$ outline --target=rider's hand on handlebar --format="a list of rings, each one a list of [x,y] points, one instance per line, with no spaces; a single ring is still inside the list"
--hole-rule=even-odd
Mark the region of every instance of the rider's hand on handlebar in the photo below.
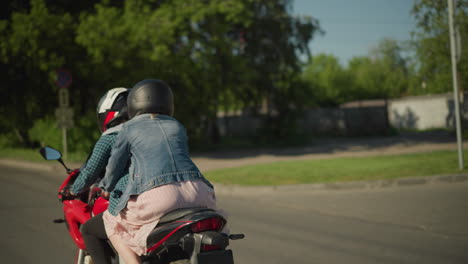
[[[102,191],[101,193],[101,197],[102,197],[107,200],[108,200],[110,195],[109,192],[105,191]]]
[[[62,199],[65,200],[69,200],[77,198],[77,195],[72,192],[70,186],[66,186],[60,193],[62,195]]]

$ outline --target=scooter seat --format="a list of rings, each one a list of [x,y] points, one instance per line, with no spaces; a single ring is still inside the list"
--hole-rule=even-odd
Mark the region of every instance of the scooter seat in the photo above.
[[[213,209],[201,207],[196,207],[194,208],[183,208],[174,210],[168,213],[162,217],[159,221],[158,225],[159,225],[173,221],[184,217],[190,214],[209,211],[214,211]]]

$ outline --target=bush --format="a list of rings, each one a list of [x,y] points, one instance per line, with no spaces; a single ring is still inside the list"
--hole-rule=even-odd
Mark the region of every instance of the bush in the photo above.
[[[0,134],[0,148],[7,148],[14,147],[18,145],[18,138],[12,133],[7,133],[3,134]]]
[[[62,133],[61,129],[57,128],[56,121],[53,117],[48,116],[44,118],[35,121],[32,128],[28,131],[28,135],[31,141],[34,141],[38,143],[42,146],[50,146],[59,149],[63,149],[62,138]]]
[[[75,123],[75,127],[67,130],[67,145],[69,152],[90,153],[100,134],[96,123],[95,116],[91,111],[89,113],[83,116]],[[29,139],[33,142],[37,143],[42,146],[47,145],[63,151],[62,136],[62,129],[58,128],[56,124],[56,119],[49,116],[35,121],[32,128],[28,131]]]
[[[73,146],[72,149],[77,152],[81,153],[85,153],[87,154],[91,152],[94,145],[98,139],[100,135],[100,131],[99,131],[97,123],[96,116],[94,112],[90,111],[85,115],[80,118],[76,123],[75,127],[70,130],[70,142],[73,142]]]

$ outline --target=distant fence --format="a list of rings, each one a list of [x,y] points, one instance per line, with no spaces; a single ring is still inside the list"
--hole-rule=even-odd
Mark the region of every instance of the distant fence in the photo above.
[[[304,132],[316,135],[339,135],[350,136],[381,135],[387,133],[390,127],[402,130],[406,129],[423,130],[437,128],[453,128],[455,123],[453,96],[452,94],[437,94],[439,95],[418,96],[414,96],[391,100],[374,100],[360,101],[344,104],[336,108],[318,108],[306,110],[303,117],[299,121],[298,125]],[[255,134],[261,126],[261,117],[247,114],[237,113],[236,114],[224,115],[218,118],[218,123],[220,130],[222,136],[250,136]],[[463,124],[468,124],[468,103],[462,102],[461,108]]]
[[[347,135],[351,136],[380,134],[385,133],[388,129],[387,113],[386,102],[383,100],[377,100],[375,101],[365,101],[352,103],[343,105],[338,108],[326,108],[310,109],[305,112],[305,116],[299,123],[300,127],[307,133],[318,135]]]

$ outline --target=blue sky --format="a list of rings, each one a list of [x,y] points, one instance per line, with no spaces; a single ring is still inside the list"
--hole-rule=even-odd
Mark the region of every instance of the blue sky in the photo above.
[[[351,57],[355,56],[361,56],[366,55],[371,48],[377,45],[380,40],[386,37],[395,39],[399,41],[411,40],[410,32],[415,30],[416,23],[410,12],[414,2],[413,0],[293,0],[293,14],[298,15],[306,15],[311,16],[319,20],[321,26],[325,32],[323,36],[318,35],[310,43],[311,50],[313,55],[320,53],[326,53],[336,55],[345,66]]]

